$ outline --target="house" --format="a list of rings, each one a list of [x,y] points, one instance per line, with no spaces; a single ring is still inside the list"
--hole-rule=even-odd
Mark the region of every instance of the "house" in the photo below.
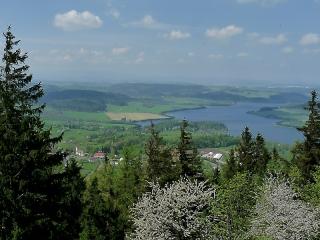
[[[100,151],[97,152],[92,156],[90,160],[93,161],[100,160],[104,160],[106,155],[104,152]]]
[[[217,161],[222,159],[223,155],[222,153],[215,152],[209,151],[211,152],[203,153],[202,152],[201,157],[204,158],[211,160],[213,160]]]

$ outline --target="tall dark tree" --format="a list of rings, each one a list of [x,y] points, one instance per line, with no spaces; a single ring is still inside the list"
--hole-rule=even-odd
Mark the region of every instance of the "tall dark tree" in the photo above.
[[[241,135],[241,139],[239,144],[236,150],[236,152],[238,160],[239,170],[244,171],[249,171],[251,172],[254,168],[254,140],[252,139],[252,135],[248,127],[245,127],[245,128]]]
[[[147,177],[149,181],[157,181],[162,187],[166,183],[176,179],[177,172],[176,167],[174,167],[171,151],[165,144],[162,137],[160,136],[153,123],[151,123],[150,132],[150,136],[146,143],[145,148],[145,152],[147,156]]]
[[[83,209],[82,199],[85,188],[85,184],[84,179],[80,172],[81,168],[77,163],[75,159],[72,158],[67,162],[64,174],[63,182],[63,186],[65,194],[63,198],[62,205],[59,211],[60,211],[61,220],[64,222],[61,225],[61,233],[60,239],[78,239],[79,235],[81,231],[81,224],[80,220]]]
[[[103,198],[103,194],[99,188],[98,183],[98,178],[94,177],[89,186],[84,196],[84,208],[82,218],[82,226],[81,239],[85,240],[89,240],[94,239],[98,240],[121,239],[116,233],[118,232],[118,229],[115,229],[119,217],[119,213],[118,209],[108,202]]]
[[[43,94],[43,90],[40,84],[32,84],[32,75],[28,74],[29,66],[25,64],[27,54],[16,48],[20,41],[16,41],[9,27],[4,36],[5,40],[0,77],[0,190],[0,239],[61,239],[63,221],[59,215],[64,194],[63,183],[64,173],[60,169],[64,156],[61,152],[53,151],[55,144],[61,140],[61,136],[51,139],[50,131],[45,129],[40,117],[44,107],[43,105],[37,105],[38,100]]]
[[[301,171],[302,175],[308,180],[312,180],[312,171],[314,171],[316,166],[319,166],[320,162],[320,116],[319,105],[317,101],[317,95],[316,91],[311,91],[311,98],[308,104],[307,110],[309,111],[309,115],[308,119],[303,127],[297,129],[304,135],[304,142],[296,144],[295,148],[293,150],[294,160]]]
[[[222,172],[223,178],[228,179],[230,179],[237,173],[238,169],[235,153],[234,149],[231,149],[229,155],[228,159],[226,161],[225,165],[223,166],[223,170]]]
[[[265,145],[265,141],[262,135],[258,133],[255,140],[254,145],[254,152],[253,156],[254,166],[254,172],[260,175],[263,175],[266,171],[267,165],[271,158],[270,154],[268,150]]]
[[[180,142],[178,147],[179,153],[179,159],[181,166],[181,174],[184,175],[194,178],[197,178],[202,177],[202,174],[201,159],[199,158],[197,150],[193,144],[192,140],[192,136],[190,132],[187,131],[188,124],[188,120],[183,120],[181,124],[180,131]]]

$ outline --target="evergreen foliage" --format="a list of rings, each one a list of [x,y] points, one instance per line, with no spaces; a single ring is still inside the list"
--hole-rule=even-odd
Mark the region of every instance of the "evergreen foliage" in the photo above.
[[[166,146],[164,142],[162,137],[160,136],[153,123],[151,123],[150,132],[150,137],[147,142],[145,148],[145,152],[147,156],[147,179],[150,181],[157,181],[162,187],[166,183],[172,181],[176,179],[178,174],[178,168],[177,164],[174,165],[171,152],[171,149]]]
[[[241,135],[241,139],[236,149],[236,152],[238,160],[238,166],[240,171],[252,171],[254,168],[254,141],[252,137],[252,135],[248,127],[245,127],[245,128]]]
[[[194,146],[192,142],[192,137],[191,133],[187,131],[188,124],[188,120],[183,120],[181,124],[180,131],[180,142],[178,147],[179,153],[179,161],[181,165],[181,172],[182,176],[186,176],[196,178],[202,177],[201,160],[197,155],[198,155],[197,150]]]
[[[266,173],[267,166],[271,159],[271,155],[266,147],[264,138],[261,134],[257,134],[256,138],[254,139],[248,127],[245,128],[241,135],[241,139],[235,150],[233,148],[229,154],[229,158],[226,162],[223,168],[223,175],[226,179],[230,179],[234,176],[236,172],[249,172],[250,175],[257,174],[258,176],[262,176]]]
[[[266,171],[267,165],[271,158],[270,154],[267,149],[265,145],[265,141],[262,135],[261,134],[257,134],[254,145],[254,153],[253,158],[255,165],[253,171],[254,169],[254,172],[260,175],[263,175]]]
[[[78,165],[75,159],[72,158],[67,162],[64,174],[63,182],[63,186],[65,194],[63,200],[61,207],[59,210],[61,219],[63,222],[61,232],[63,233],[60,239],[64,238],[69,239],[78,239],[79,234],[81,231],[81,224],[80,220],[83,209],[82,199],[85,188],[85,184],[84,179],[80,172],[81,168]]]
[[[312,180],[312,173],[316,167],[320,165],[320,116],[319,105],[317,101],[317,95],[316,91],[311,91],[311,98],[308,104],[307,110],[309,111],[309,115],[308,119],[303,127],[297,129],[304,135],[304,143],[297,143],[293,151],[294,156],[294,160],[301,171],[303,176],[307,180]]]
[[[0,233],[1,239],[61,239],[65,237],[64,233],[65,227],[73,223],[65,223],[69,220],[62,219],[61,210],[65,201],[66,190],[65,181],[65,174],[60,167],[64,158],[64,154],[53,149],[56,143],[60,141],[62,137],[50,138],[50,130],[45,130],[44,125],[40,118],[44,105],[37,106],[37,102],[44,93],[40,84],[32,84],[32,75],[28,74],[29,66],[25,64],[28,55],[15,47],[20,43],[15,38],[10,28],[4,34],[5,42],[0,79],[0,174],[0,187],[1,191],[0,198]]]
[[[223,178],[226,179],[230,179],[236,174],[238,170],[238,166],[237,163],[234,149],[231,149],[229,153],[229,156],[226,162],[223,166],[223,171],[222,169],[223,174]]]
[[[242,238],[250,227],[250,219],[251,213],[255,203],[255,195],[254,190],[256,186],[252,179],[247,172],[242,173],[237,173],[234,177],[229,180],[222,182],[218,187],[216,191],[216,197],[212,204],[211,215],[215,216],[217,223],[214,227],[215,228],[214,233],[215,231],[220,238],[217,239],[242,239]]]
[[[119,215],[119,211],[112,206],[108,205],[104,199],[101,191],[98,186],[98,180],[95,176],[92,181],[85,194],[84,201],[84,208],[82,218],[82,225],[83,229],[81,233],[81,239],[86,240],[93,239],[100,240],[119,239],[114,236],[117,231],[116,226],[117,226],[116,222]]]

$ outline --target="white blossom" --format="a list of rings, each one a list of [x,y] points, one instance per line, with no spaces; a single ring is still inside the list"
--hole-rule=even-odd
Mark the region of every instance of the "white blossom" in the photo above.
[[[134,233],[128,238],[138,240],[156,240],[191,239],[213,239],[211,232],[212,227],[208,214],[204,213],[214,196],[214,189],[207,189],[205,182],[192,181],[184,177],[178,181],[166,186],[162,188],[157,184],[151,183],[151,191],[144,194],[134,206],[131,210],[132,217],[135,229]]]
[[[314,208],[298,198],[298,196],[292,189],[288,182],[271,177],[266,180],[266,182],[264,186],[262,194],[257,202],[255,210],[255,217],[252,222],[252,227],[250,231],[250,236],[266,236],[276,240],[289,239],[295,240],[306,239],[311,239],[316,236],[319,231],[320,225],[319,210]]]

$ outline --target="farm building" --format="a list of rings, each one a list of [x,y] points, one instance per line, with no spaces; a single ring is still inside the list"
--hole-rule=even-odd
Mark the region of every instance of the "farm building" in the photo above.
[[[221,153],[217,153],[209,152],[210,153],[203,154],[202,157],[205,158],[215,160],[219,160],[221,159],[223,155]]]

